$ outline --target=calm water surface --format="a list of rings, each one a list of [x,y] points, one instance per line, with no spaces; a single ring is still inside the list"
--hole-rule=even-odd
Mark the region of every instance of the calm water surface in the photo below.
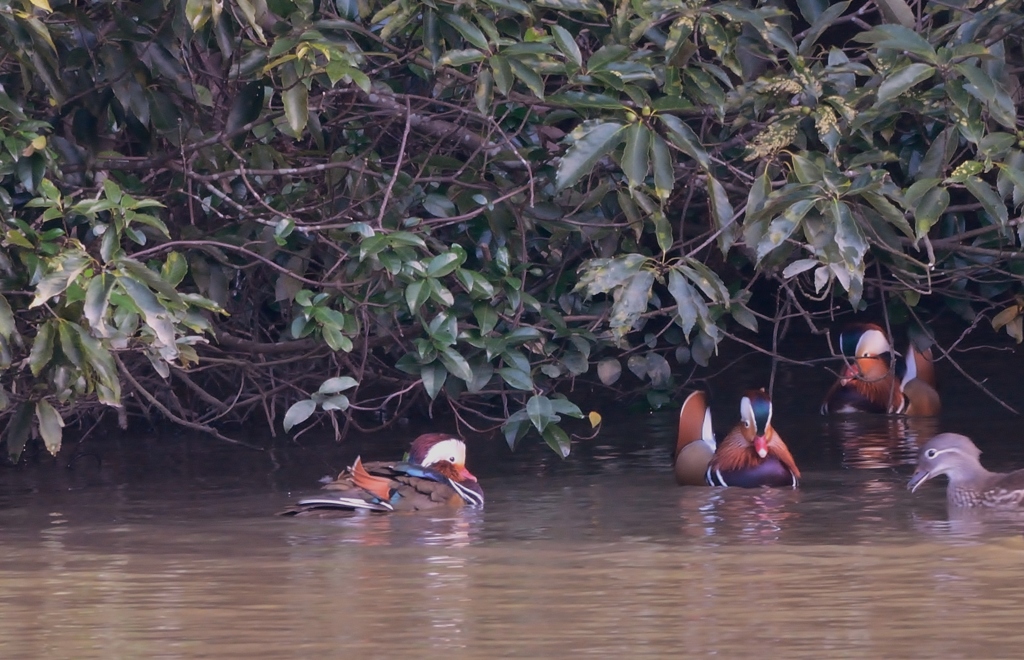
[[[598,440],[580,442],[565,462],[535,444],[510,455],[500,440],[470,442],[470,467],[482,478],[488,508],[447,515],[357,515],[333,520],[283,519],[272,515],[352,459],[358,445],[323,442],[258,454],[193,438],[96,443],[102,462],[83,455],[70,470],[43,465],[5,470],[0,481],[0,657],[154,658],[455,657],[872,657],[1019,657],[1024,640],[1020,619],[1024,606],[1024,519],[1013,515],[955,516],[946,511],[943,485],[929,484],[913,497],[904,489],[919,438],[943,430],[973,430],[992,469],[1024,465],[1024,449],[999,439],[1018,437],[1019,420],[1003,413],[914,425],[894,419],[827,420],[813,415],[776,420],[806,474],[800,491],[676,488],[669,464],[674,414],[638,415],[607,427]],[[416,432],[407,430],[392,442],[362,447],[368,459],[394,455]]]

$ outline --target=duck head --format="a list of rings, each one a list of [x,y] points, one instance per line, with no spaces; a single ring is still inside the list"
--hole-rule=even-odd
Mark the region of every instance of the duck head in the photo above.
[[[764,389],[750,391],[741,399],[740,406],[742,430],[742,435],[752,446],[755,452],[759,457],[764,458],[768,455],[768,446],[774,433],[771,423],[772,415],[772,403]]]
[[[987,472],[981,467],[979,459],[981,452],[970,439],[962,435],[953,433],[943,433],[932,438],[920,450],[916,470],[908,483],[908,488],[912,493],[923,483],[935,477],[945,474],[952,481],[968,478],[979,472]]]
[[[839,341],[841,353],[846,361],[846,366],[840,378],[841,385],[845,386],[855,380],[878,381],[890,373],[892,347],[882,328],[874,324],[857,324],[848,327],[840,335]]]
[[[466,469],[466,446],[462,439],[448,434],[440,433],[429,433],[418,436],[412,443],[406,460],[411,463],[431,468],[448,478],[460,483],[469,481],[476,482],[476,477]]]

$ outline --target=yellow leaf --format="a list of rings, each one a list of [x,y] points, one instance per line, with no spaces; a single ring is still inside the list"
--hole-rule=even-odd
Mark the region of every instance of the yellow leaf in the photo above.
[[[992,318],[991,323],[994,330],[998,330],[1012,321],[1019,316],[1021,312],[1021,308],[1015,304],[1003,310],[998,314]]]
[[[52,10],[49,4],[48,0],[30,0],[31,4],[49,13],[53,11]]]
[[[597,428],[601,424],[602,420],[602,416],[598,412],[594,411],[589,411],[588,418],[593,428]]]
[[[45,148],[47,143],[47,138],[44,136],[38,136],[31,141],[31,146],[37,150],[41,150]]]

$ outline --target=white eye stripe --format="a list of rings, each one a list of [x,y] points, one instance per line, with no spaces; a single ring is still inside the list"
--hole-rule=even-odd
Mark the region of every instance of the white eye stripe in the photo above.
[[[457,465],[465,465],[466,455],[465,444],[460,440],[456,438],[451,438],[439,442],[430,448],[424,457],[422,464],[428,466],[444,461]]]

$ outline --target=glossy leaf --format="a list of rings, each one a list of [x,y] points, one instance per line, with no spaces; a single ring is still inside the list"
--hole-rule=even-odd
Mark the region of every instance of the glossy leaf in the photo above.
[[[283,428],[285,432],[290,432],[292,428],[306,421],[316,411],[316,403],[310,399],[306,399],[297,402],[288,408],[285,414],[283,422]]]
[[[62,430],[64,426],[64,420],[56,409],[48,401],[40,400],[36,402],[35,409],[39,432],[46,448],[52,455],[56,455],[61,446],[62,436]]]
[[[625,147],[622,158],[621,166],[631,188],[643,184],[648,172],[650,161],[650,149],[651,133],[643,124],[636,122],[625,129]]]
[[[555,178],[556,188],[562,189],[574,184],[584,176],[588,175],[599,159],[606,155],[623,140],[623,125],[615,122],[604,122],[593,126],[588,129],[577,129],[575,142],[569,148],[559,164]]]

